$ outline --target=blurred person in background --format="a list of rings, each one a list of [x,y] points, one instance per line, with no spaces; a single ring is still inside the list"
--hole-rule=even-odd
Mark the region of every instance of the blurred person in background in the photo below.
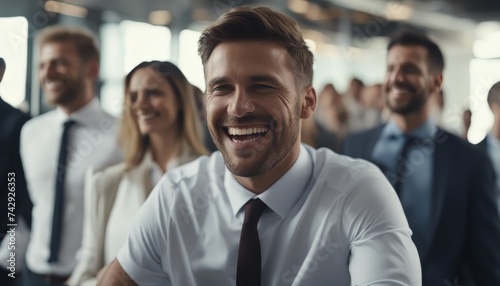
[[[217,150],[217,148],[214,143],[209,133],[208,127],[207,124],[206,109],[205,102],[205,94],[197,87],[193,85],[194,96],[196,101],[197,110],[198,110],[203,133],[203,138],[205,146],[208,148],[209,152],[213,152]]]
[[[121,141],[125,154],[125,162],[107,168],[91,175],[86,189],[84,231],[84,237],[81,253],[82,257],[68,282],[69,285],[96,285],[97,280],[107,265],[115,259],[118,251],[124,244],[132,220],[154,186],[165,172],[207,153],[203,144],[201,126],[193,88],[178,67],[169,62],[152,61],[139,64],[126,76],[124,110],[121,122]]]
[[[464,139],[468,141],[468,133],[470,129],[472,121],[472,114],[471,110],[467,108],[467,109],[463,111],[462,117],[463,125],[464,130],[462,136]],[[491,109],[491,104],[490,107]]]
[[[21,129],[25,122],[29,120],[29,116],[8,104],[0,96],[0,173],[1,177],[0,181],[3,191],[0,197],[0,204],[2,208],[0,230],[0,285],[10,286],[13,285],[21,285],[21,272],[24,266],[24,260],[26,247],[29,235],[29,229],[31,225],[31,216],[32,204],[27,189],[19,150]],[[7,67],[4,59],[0,57],[0,84],[2,81]],[[12,258],[10,254],[12,249],[12,245],[8,246],[12,236],[15,238],[15,257]],[[8,226],[10,224],[18,224],[14,229]],[[10,264],[14,258],[14,265]],[[19,235],[22,233],[27,233],[27,235]]]
[[[384,82],[386,101],[392,113],[387,123],[370,130],[349,136],[344,143],[344,154],[371,161],[380,167],[394,187],[400,199],[413,234],[412,238],[419,252],[422,268],[423,285],[435,286],[451,283],[463,285],[500,285],[500,218],[496,205],[497,191],[494,170],[486,155],[462,139],[439,128],[430,115],[430,97],[441,89],[443,79],[444,59],[439,47],[424,35],[403,31],[392,38],[387,49],[387,70]]]
[[[324,147],[336,152],[340,149],[340,143],[335,133],[329,131],[323,128],[320,124],[315,121],[314,115],[309,118],[301,120],[301,138],[302,142],[309,145],[314,148],[320,148]]]
[[[324,86],[318,96],[318,102],[317,109],[314,113],[314,120],[310,119],[304,121],[303,128],[306,142],[314,142],[317,140],[324,141],[323,139],[319,139],[318,136],[324,137],[327,141],[328,140],[335,138],[334,142],[329,143],[325,142],[324,147],[330,146],[329,148],[335,151],[338,151],[343,139],[347,134],[348,130],[347,123],[349,116],[341,96],[330,82]]]
[[[363,82],[357,78],[353,78],[350,82],[349,87],[347,91],[342,97],[344,105],[348,115],[346,124],[347,126],[347,133],[357,132],[368,129],[375,126],[380,123],[380,116],[377,111],[370,108],[365,107],[362,102],[362,92],[365,87]]]
[[[489,106],[493,114],[494,118],[494,122],[490,132],[486,136],[477,146],[487,153],[494,167],[496,173],[497,195],[497,203],[500,214],[500,81],[493,85],[490,89],[488,93],[487,100]],[[471,115],[469,110],[469,116],[468,114],[469,125],[470,127],[470,121]]]
[[[76,253],[81,246],[83,223],[84,179],[86,170],[90,167],[100,169],[122,161],[122,155],[116,139],[117,120],[102,109],[94,92],[99,72],[99,53],[95,36],[90,32],[81,28],[73,27],[52,26],[41,30],[37,39],[39,55],[39,80],[49,103],[56,106],[55,109],[32,119],[24,125],[21,134],[21,155],[29,192],[33,205],[33,210],[31,234],[26,255],[27,268],[24,272],[23,285],[32,286],[63,285],[77,264]]]
[[[373,85],[364,87],[361,92],[361,104],[367,109],[375,115],[373,115],[374,121],[374,126],[386,121],[389,117],[390,111],[386,105],[382,88],[382,84],[375,84]]]

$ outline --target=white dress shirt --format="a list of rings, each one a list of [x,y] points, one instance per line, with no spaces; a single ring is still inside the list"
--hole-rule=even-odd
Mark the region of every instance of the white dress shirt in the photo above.
[[[69,275],[76,264],[75,254],[81,245],[83,221],[84,179],[87,168],[99,169],[119,162],[122,158],[116,139],[117,120],[102,110],[97,99],[94,99],[83,107],[69,116],[59,108],[32,119],[25,124],[21,133],[21,155],[30,197],[33,203],[32,217],[33,216],[31,235],[26,255],[27,266],[35,273],[44,274]],[[77,121],[70,129],[65,185],[63,225],[59,258],[56,263],[49,263],[50,246],[55,194],[55,183],[58,158],[64,121],[71,119]]]
[[[135,219],[126,244],[118,254],[118,260],[129,276],[140,285],[235,285],[239,241],[244,214],[244,203],[255,197],[260,198],[268,207],[258,223],[262,257],[262,285],[407,285],[416,286],[421,285],[420,262],[400,203],[393,189],[378,168],[368,162],[339,155],[327,149],[316,150],[308,146],[302,146],[297,160],[292,168],[262,194],[256,195],[239,184],[225,167],[221,154],[217,152],[167,173],[158,184],[144,204]]]

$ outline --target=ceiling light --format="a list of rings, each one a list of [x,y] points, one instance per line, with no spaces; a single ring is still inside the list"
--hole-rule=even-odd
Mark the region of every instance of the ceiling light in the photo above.
[[[55,1],[47,1],[44,6],[45,10],[49,12],[62,14],[75,17],[84,18],[88,15],[88,11],[86,8],[70,4],[63,3]]]
[[[149,16],[149,21],[151,24],[158,25],[166,25],[170,23],[172,19],[171,14],[169,11],[165,10],[159,10],[155,11],[152,11]]]
[[[309,4],[307,1],[303,0],[289,0],[288,4],[288,8],[292,11],[299,14],[303,14],[307,12],[309,8]]]

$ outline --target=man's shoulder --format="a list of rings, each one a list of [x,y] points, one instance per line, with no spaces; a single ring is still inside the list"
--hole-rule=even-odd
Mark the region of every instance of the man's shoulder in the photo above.
[[[120,120],[117,117],[108,112],[101,107],[103,106],[99,106],[99,116],[104,119],[107,119],[114,122],[118,122]]]
[[[459,137],[456,135],[445,130],[439,128],[437,132],[438,132],[434,140],[438,144],[443,144],[447,148],[443,148],[455,155],[460,155],[457,157],[463,158],[468,160],[476,158],[481,158],[481,160],[487,156],[486,153],[477,146],[470,143],[464,139]]]
[[[0,111],[2,112],[1,116],[10,120],[17,121],[26,121],[29,119],[29,115],[18,109],[3,101],[0,101]]]
[[[52,127],[52,121],[55,119],[56,115],[56,111],[52,110],[32,118],[25,123],[23,127],[23,132],[31,131],[33,130],[37,130],[41,128],[48,128]]]
[[[357,182],[363,181],[374,176],[383,180],[383,176],[378,167],[377,167],[372,163],[363,159],[358,159],[336,153],[326,148],[321,148],[314,151],[315,158],[313,175],[314,175],[318,184],[322,182],[326,183],[325,187],[334,189],[343,192],[350,189]]]
[[[2,124],[2,132],[0,132],[3,136],[14,136],[14,134],[19,134],[20,130],[25,123],[25,122],[29,120],[29,115],[17,109],[2,101],[3,106],[0,111],[3,113],[0,116],[0,124]]]
[[[186,184],[193,185],[199,183],[203,184],[208,183],[213,180],[219,180],[224,177],[225,169],[224,161],[220,152],[217,151],[208,156],[206,155],[201,156],[190,162],[175,168],[167,172],[164,176],[167,183],[173,185]]]

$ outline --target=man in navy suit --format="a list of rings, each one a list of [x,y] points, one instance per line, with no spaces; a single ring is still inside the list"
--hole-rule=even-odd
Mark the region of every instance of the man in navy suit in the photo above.
[[[477,146],[487,153],[494,167],[495,171],[497,175],[497,179],[496,183],[498,188],[497,203],[500,212],[500,81],[494,84],[490,89],[488,93],[487,100],[489,106],[494,116],[494,122],[493,126],[490,131],[487,135]]]
[[[370,130],[347,137],[344,143],[343,152],[347,155],[368,160],[379,166],[393,185],[400,199],[413,234],[413,239],[418,249],[422,266],[423,285],[500,285],[500,216],[495,204],[496,187],[493,167],[485,154],[465,141],[439,128],[429,115],[429,96],[441,88],[444,64],[443,56],[438,46],[423,35],[405,32],[394,36],[388,45],[387,70],[384,81],[384,88],[387,104],[392,113],[387,123]]]
[[[29,119],[28,115],[11,106],[0,98],[0,176],[0,181],[2,193],[0,197],[0,242],[11,237],[15,233],[8,224],[18,224],[21,217],[29,228],[31,222],[31,210],[32,206],[27,189],[20,157],[19,149],[20,131],[24,123]],[[5,269],[3,264],[0,268],[0,285],[15,285],[20,275],[18,266],[14,278],[7,276],[12,273],[10,270]],[[2,81],[6,66],[5,61],[0,57],[0,82]],[[25,258],[20,256],[20,240],[18,239],[17,249],[16,264],[20,266],[20,261]],[[14,250],[11,244],[9,250]]]

